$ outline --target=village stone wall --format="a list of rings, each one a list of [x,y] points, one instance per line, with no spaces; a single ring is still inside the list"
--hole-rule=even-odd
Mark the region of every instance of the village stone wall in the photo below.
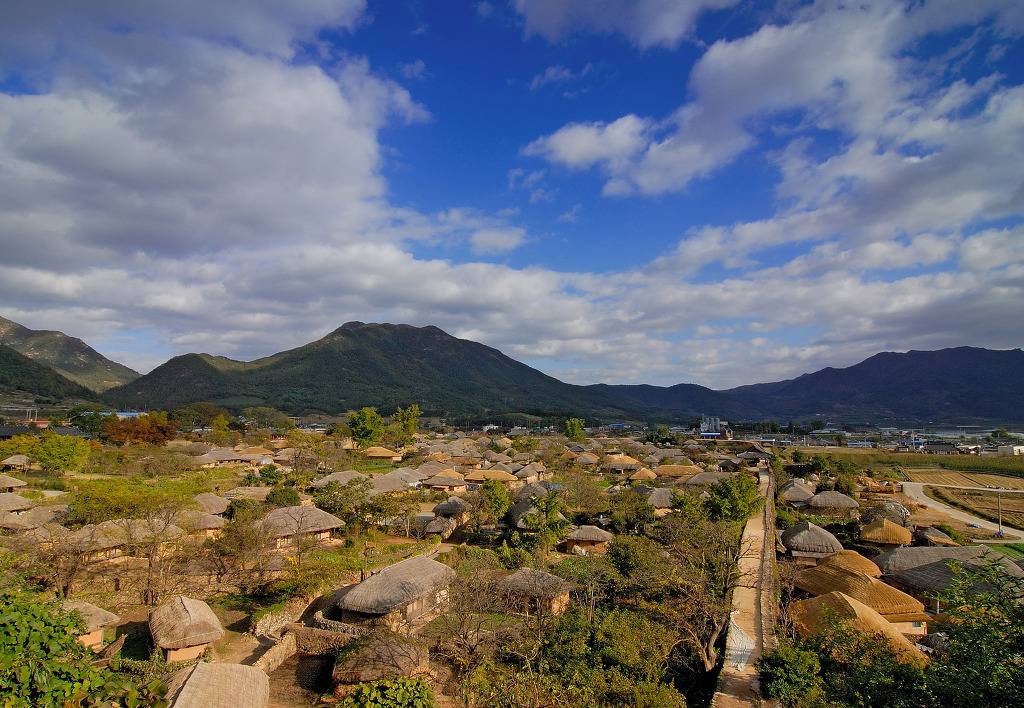
[[[334,654],[360,636],[361,632],[356,628],[345,624],[346,631],[335,631],[293,624],[288,626],[287,633],[295,637],[297,652],[305,654],[318,655],[329,655]]]
[[[299,597],[288,601],[282,609],[269,613],[255,622],[250,629],[250,633],[256,636],[276,636],[286,626],[296,622],[302,617],[310,603],[310,599]]]
[[[255,667],[260,669],[269,674],[275,670],[289,658],[295,654],[297,649],[297,643],[295,633],[288,632],[275,644],[269,649],[252,664]]]

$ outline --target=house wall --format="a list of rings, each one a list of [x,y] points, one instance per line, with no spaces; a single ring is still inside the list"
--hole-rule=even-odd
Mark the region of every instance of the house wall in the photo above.
[[[195,645],[197,646],[175,649],[164,649],[164,657],[166,662],[189,661],[201,657],[206,651],[208,644]]]
[[[891,622],[890,624],[904,635],[920,636],[927,635],[928,631],[927,627],[927,623],[922,621],[923,622]]]
[[[96,650],[102,646],[103,638],[103,629],[99,628],[91,632],[79,635],[79,639],[83,645],[91,649]]]

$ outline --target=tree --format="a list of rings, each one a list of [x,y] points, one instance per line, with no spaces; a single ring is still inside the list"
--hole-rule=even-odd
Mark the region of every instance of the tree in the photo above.
[[[336,516],[344,522],[347,529],[359,529],[365,527],[370,503],[370,492],[372,485],[369,479],[360,477],[343,484],[336,482],[331,482],[313,494],[313,501],[315,506]]]
[[[293,487],[279,486],[271,490],[266,499],[266,505],[274,508],[296,506],[300,504],[300,497],[298,492]]]
[[[611,523],[614,530],[620,533],[627,532],[642,532],[655,523],[657,519],[654,507],[648,501],[646,496],[636,489],[625,489],[610,497]]]
[[[210,425],[211,430],[208,436],[210,442],[219,445],[223,445],[229,443],[233,437],[230,427],[231,421],[227,415],[223,414],[218,414],[211,420]]]
[[[483,522],[496,523],[505,516],[512,504],[512,500],[506,487],[496,480],[486,480],[481,486],[479,495],[480,501],[480,513],[476,523],[478,527]]]
[[[782,639],[777,649],[763,655],[759,660],[757,665],[762,692],[766,698],[777,700],[785,706],[810,706],[816,704],[824,698],[823,685],[820,662],[816,653],[798,646],[792,642]]]
[[[51,472],[78,471],[87,461],[92,449],[88,441],[79,437],[59,435],[45,429],[40,435],[18,435],[0,443],[0,458],[15,454],[23,454],[38,462],[45,470]]]
[[[91,652],[74,636],[84,630],[84,623],[79,615],[64,612],[59,606],[28,592],[8,589],[0,592],[0,702],[6,706],[66,706],[115,702],[124,705],[142,705],[139,693],[120,677],[108,670],[93,667]],[[146,705],[167,706],[166,702],[152,694]]]
[[[94,404],[83,404],[70,408],[66,415],[67,423],[83,431],[95,435],[99,434],[106,419],[111,413],[105,409]]]
[[[259,505],[249,500],[234,500],[228,511],[233,513],[229,521],[218,536],[205,542],[203,552],[218,569],[218,577],[238,586],[245,593],[251,593],[266,582],[270,573],[269,563],[275,558],[273,554],[266,552],[271,546],[273,541],[266,525],[261,522]],[[234,506],[239,502],[251,502],[251,504]]]
[[[760,493],[757,482],[748,474],[738,474],[715,483],[708,490],[708,496],[704,502],[710,517],[715,520],[744,521],[761,509],[764,500]]]
[[[575,442],[581,442],[585,440],[584,420],[573,417],[565,420],[564,427],[565,434],[568,439]]]
[[[268,429],[274,431],[286,431],[295,427],[294,421],[286,414],[274,408],[263,406],[249,407],[242,410],[241,417],[257,429]]]
[[[392,418],[394,423],[398,426],[398,430],[402,437],[401,444],[406,444],[412,441],[418,429],[421,412],[418,404],[414,403],[404,409],[400,407],[397,408]]]
[[[351,430],[354,441],[362,447],[370,446],[381,441],[384,435],[386,428],[384,420],[374,407],[365,407],[349,415],[348,424]]]

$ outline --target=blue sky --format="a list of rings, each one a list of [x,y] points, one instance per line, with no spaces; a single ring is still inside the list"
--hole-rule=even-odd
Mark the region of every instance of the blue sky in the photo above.
[[[854,363],[878,351],[960,346],[1020,347],[1024,284],[1024,86],[1024,5],[1010,0],[879,2],[851,7],[839,2],[701,0],[525,0],[474,2],[299,0],[143,5],[125,0],[22,2],[8,4],[0,45],[0,313],[31,327],[60,329],[143,371],[188,350],[251,358],[305,343],[350,320],[430,324],[491,345],[565,380],[732,386]]]

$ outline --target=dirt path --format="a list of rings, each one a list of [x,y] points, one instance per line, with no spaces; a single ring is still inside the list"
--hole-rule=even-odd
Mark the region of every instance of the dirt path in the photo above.
[[[770,610],[772,599],[772,563],[775,547],[774,538],[767,538],[771,525],[769,514],[773,513],[766,502],[765,508],[746,523],[742,538],[744,552],[737,564],[745,577],[744,586],[733,591],[731,619],[726,644],[726,655],[719,679],[718,689],[712,701],[713,708],[730,708],[734,706],[759,705],[761,701],[755,663],[766,649],[771,649],[774,642],[774,617]],[[772,493],[770,476],[765,469],[759,485],[761,495],[768,499]]]
[[[981,528],[992,531],[998,531],[999,527],[997,523],[986,520],[931,498],[923,492],[924,483],[914,482],[903,482],[903,493],[913,501],[941,512],[953,518],[968,524],[975,524]],[[1012,532],[1007,532],[1004,524],[1004,538],[988,540],[977,539],[978,543],[1003,543],[1008,540],[1012,541],[1020,540],[1019,535]],[[930,486],[949,486],[947,485],[926,485]],[[981,488],[985,491],[994,491],[986,489]],[[1002,490],[1006,491],[1016,491],[1014,490]]]

